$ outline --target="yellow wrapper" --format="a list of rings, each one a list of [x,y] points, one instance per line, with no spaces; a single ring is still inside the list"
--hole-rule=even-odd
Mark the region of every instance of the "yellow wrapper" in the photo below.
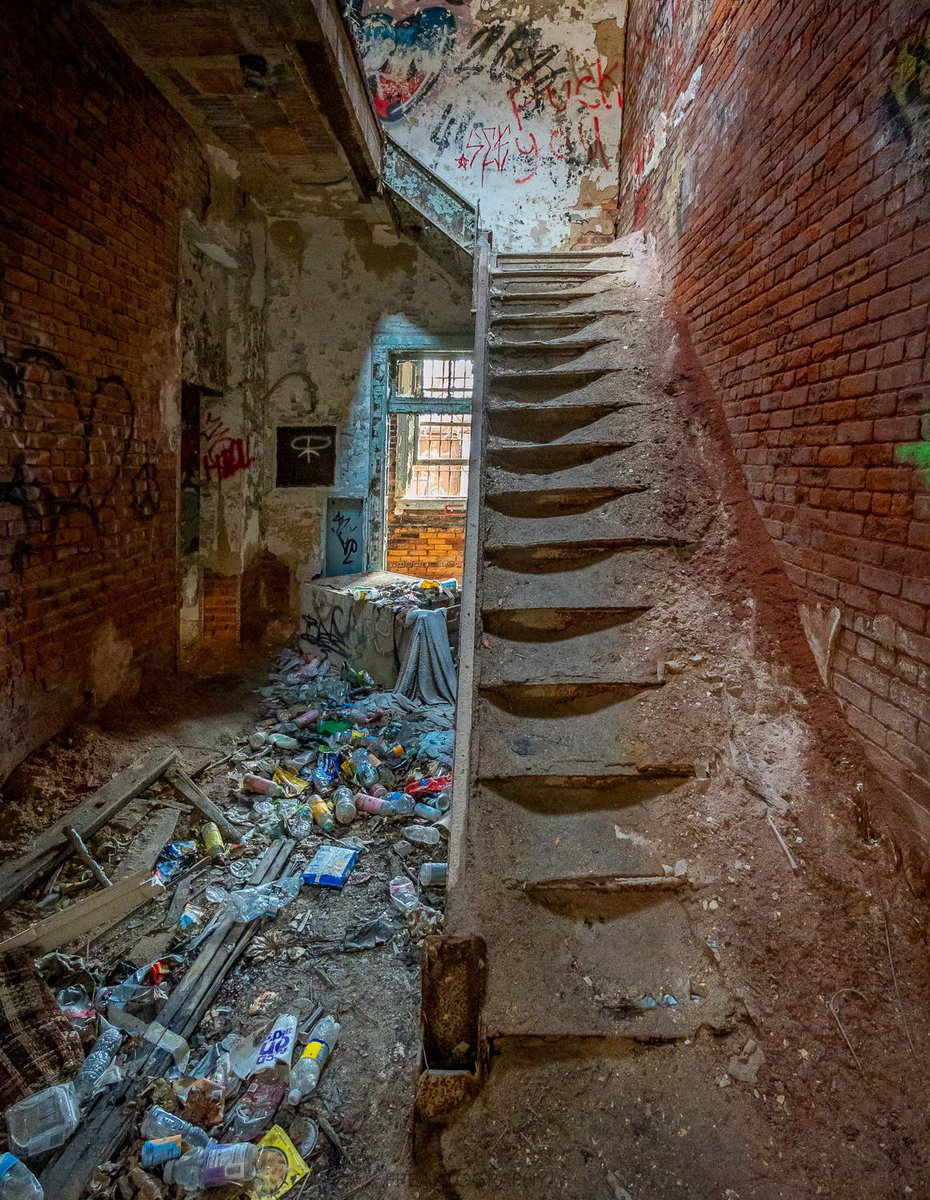
[[[273,780],[285,788],[289,796],[299,796],[310,786],[309,782],[301,778],[298,774],[280,766],[274,771]]]
[[[297,1150],[285,1131],[280,1126],[274,1125],[257,1143],[260,1148],[280,1151],[284,1155],[287,1164],[286,1175],[275,1189],[273,1183],[266,1191],[258,1179],[245,1193],[252,1200],[274,1200],[285,1195],[295,1184],[309,1173],[310,1169]]]

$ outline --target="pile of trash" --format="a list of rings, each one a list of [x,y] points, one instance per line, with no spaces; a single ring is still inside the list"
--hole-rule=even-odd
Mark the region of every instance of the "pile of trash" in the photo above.
[[[331,1012],[283,1013],[252,1028],[232,1032],[191,1054],[191,1046],[204,1040],[197,1028],[186,1039],[160,1023],[202,967],[201,959],[228,929],[274,945],[275,918],[304,892],[341,890],[375,841],[397,861],[397,874],[383,885],[383,912],[348,930],[339,950],[367,950],[402,934],[414,944],[441,928],[452,786],[453,714],[449,705],[423,705],[379,688],[367,674],[288,651],[282,653],[266,687],[259,690],[264,717],[225,761],[229,797],[215,821],[197,821],[158,851],[152,876],[165,893],[166,951],[152,962],[100,961],[88,955],[89,943],[33,959],[63,1032],[89,1048],[77,1073],[20,1099],[5,1111],[9,1153],[0,1156],[0,1200],[38,1199],[46,1194],[35,1176],[69,1142],[95,1103],[109,1094],[136,1108],[136,1140],[122,1161],[98,1164],[90,1194],[129,1200],[155,1200],[225,1187],[250,1197],[281,1197],[308,1174],[319,1135],[314,1120],[291,1123],[277,1119],[313,1093],[338,1039],[341,1024]],[[154,1046],[166,1059],[157,1079],[138,1070],[143,1050],[150,1061]],[[305,933],[306,946],[290,946],[290,959],[324,945],[318,933]],[[281,846],[282,873],[256,869],[276,854]]]

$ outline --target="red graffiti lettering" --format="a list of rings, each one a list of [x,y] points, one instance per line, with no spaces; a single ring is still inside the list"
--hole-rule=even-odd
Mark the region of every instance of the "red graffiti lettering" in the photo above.
[[[583,122],[579,122],[578,128],[579,138],[587,153],[587,162],[592,163],[598,162],[604,168],[609,167],[609,162],[601,135],[599,119],[595,116],[593,120],[593,129],[590,134],[586,133]]]
[[[486,126],[476,125],[471,132],[465,147],[465,154],[470,156],[467,164],[470,169],[480,157],[481,161],[481,183],[483,187],[487,171],[503,172],[510,155],[511,124],[505,126]]]
[[[251,454],[250,445],[250,438],[227,437],[217,443],[203,454],[202,459],[204,476],[207,482],[220,481],[230,478],[253,464],[255,460]]]
[[[518,154],[526,157],[531,160],[532,169],[524,176],[515,178],[515,183],[519,185],[524,184],[534,177],[538,168],[539,150],[537,140],[534,134],[530,133],[531,145],[526,149],[521,145],[519,137],[515,139],[515,148]]]

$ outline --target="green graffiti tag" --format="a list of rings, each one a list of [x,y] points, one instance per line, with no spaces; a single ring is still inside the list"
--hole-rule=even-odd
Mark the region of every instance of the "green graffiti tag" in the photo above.
[[[928,485],[930,485],[930,414],[926,414],[922,421],[922,430],[923,440],[918,442],[910,443],[896,447],[895,452],[895,460],[900,463],[910,464],[925,472]]]

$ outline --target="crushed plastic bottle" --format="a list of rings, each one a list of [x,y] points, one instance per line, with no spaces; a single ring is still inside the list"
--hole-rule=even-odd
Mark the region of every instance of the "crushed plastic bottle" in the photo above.
[[[431,826],[408,825],[401,830],[403,837],[415,845],[424,846],[438,845],[441,839],[439,831]]]
[[[227,902],[236,920],[241,923],[248,923],[262,916],[274,916],[282,908],[293,901],[299,893],[302,883],[302,876],[298,874],[272,882],[228,893]]]
[[[316,1089],[324,1068],[337,1042],[341,1027],[334,1017],[326,1015],[312,1028],[309,1042],[290,1072],[290,1089],[288,1095],[288,1103],[293,1106]]]
[[[195,1193],[201,1190],[251,1182],[255,1178],[260,1151],[259,1147],[249,1143],[224,1145],[211,1140],[206,1148],[189,1150],[182,1158],[165,1163],[163,1175],[165,1182],[179,1186],[187,1192]]]
[[[354,801],[357,810],[374,815],[390,816],[393,812],[391,801],[379,798],[360,792],[355,796]]]
[[[122,1032],[101,1017],[101,1031],[73,1080],[73,1085],[78,1103],[83,1104],[92,1096],[100,1078],[107,1069],[119,1049],[122,1039]]]
[[[413,807],[413,815],[421,819],[433,822],[441,819],[443,815],[442,811],[438,808],[418,801]]]
[[[11,1153],[3,1153],[0,1157],[0,1200],[44,1200],[45,1193],[39,1181],[24,1163]]]
[[[158,1140],[177,1135],[181,1137],[183,1144],[195,1148],[205,1148],[210,1140],[208,1133],[189,1122],[157,1105],[153,1105],[146,1113],[141,1125],[141,1132],[144,1139]]]
[[[14,1104],[6,1113],[6,1123],[12,1150],[19,1157],[28,1159],[62,1146],[78,1126],[80,1113],[78,1102],[73,1083],[50,1086]]]

